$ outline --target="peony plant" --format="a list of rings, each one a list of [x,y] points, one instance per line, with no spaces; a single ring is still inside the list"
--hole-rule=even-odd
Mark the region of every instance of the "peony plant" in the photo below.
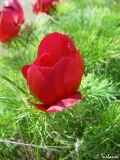
[[[32,102],[29,102],[37,108],[45,112],[50,112],[52,113],[62,111],[72,106],[81,100],[82,96],[81,95],[77,90],[81,82],[82,77],[84,70],[84,64],[81,56],[79,51],[76,48],[73,42],[67,35],[55,32],[49,34],[44,37],[40,44],[38,48],[38,52],[37,57],[33,63],[32,64],[23,66],[21,70],[23,75],[26,80],[28,88],[29,88],[30,92],[37,100],[41,102],[41,104],[36,104]]]

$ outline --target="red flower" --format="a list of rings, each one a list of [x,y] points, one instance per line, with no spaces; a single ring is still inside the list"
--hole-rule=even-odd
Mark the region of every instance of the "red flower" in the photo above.
[[[34,106],[43,111],[48,112],[56,112],[61,111],[68,108],[72,106],[81,99],[81,95],[77,90],[80,84],[82,77],[84,69],[84,64],[79,52],[76,48],[72,40],[66,35],[61,34],[56,32],[54,33],[48,34],[41,42],[38,49],[38,52],[36,60],[30,65],[27,65],[22,68],[22,73],[25,78],[27,82],[27,84],[32,95],[39,101],[43,103],[44,104],[36,104],[32,102],[31,102]]]
[[[6,1],[5,0],[5,4],[2,11],[0,11],[0,41],[2,42],[14,37],[18,34],[19,30],[19,28],[23,22],[24,20],[24,16],[23,11],[18,1],[16,0],[11,0],[10,2]]]
[[[34,4],[33,5],[33,12],[36,14],[38,14],[42,12],[46,13],[50,13],[49,12],[52,8],[53,10],[55,5],[58,1],[59,3],[59,0],[35,0]]]

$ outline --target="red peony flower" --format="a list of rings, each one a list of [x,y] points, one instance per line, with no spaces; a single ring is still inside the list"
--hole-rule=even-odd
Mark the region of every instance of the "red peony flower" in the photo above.
[[[24,20],[24,16],[22,8],[17,0],[11,0],[10,2],[6,1],[5,2],[4,6],[2,11],[0,11],[0,41],[2,42],[14,37],[18,34],[19,30],[20,27]]]
[[[59,2],[59,0],[35,0],[35,1],[33,5],[33,12],[36,14],[38,14],[42,12],[46,13],[50,13],[48,12],[52,9],[54,9],[55,4]]]
[[[24,66],[22,69],[22,73],[27,82],[27,84],[31,94],[39,101],[43,103],[41,104],[36,104],[32,102],[31,103],[37,108],[43,111],[48,112],[55,112],[62,111],[65,109],[67,109],[75,104],[81,100],[81,95],[77,90],[80,84],[82,77],[84,69],[84,64],[79,52],[76,48],[72,40],[66,35],[64,35],[60,33],[55,32],[55,33],[48,34],[41,42],[39,46],[38,51],[37,58],[32,64]]]

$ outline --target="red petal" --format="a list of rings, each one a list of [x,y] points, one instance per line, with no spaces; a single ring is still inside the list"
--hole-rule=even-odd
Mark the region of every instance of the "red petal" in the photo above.
[[[51,93],[51,88],[50,90],[51,85],[48,85],[48,83],[46,79],[47,78],[43,76],[45,75],[43,75],[41,70],[40,67],[39,67],[32,65],[31,65],[28,70],[27,75],[27,83],[29,87],[31,94],[37,99],[45,104],[49,104],[53,103],[54,99],[53,95]],[[43,68],[42,69],[43,71]]]
[[[43,104],[37,104],[33,102],[30,100],[28,100],[29,103],[38,109],[42,111],[47,112],[45,111],[49,108],[47,107]]]
[[[2,11],[0,15],[0,41],[5,41],[16,36],[17,35],[19,31],[19,27],[16,26],[14,20],[13,16],[11,15],[9,11],[8,12],[6,11]]]
[[[65,83],[67,83],[71,81],[73,81],[77,79],[79,79],[79,82],[81,78],[84,71],[84,64],[82,59],[78,51],[75,56],[71,56],[70,59],[70,60],[66,68],[64,76],[65,79],[64,80]]]
[[[53,2],[59,2],[61,0],[53,0]]]
[[[84,70],[84,66],[83,61],[78,51],[75,56],[71,56],[70,60],[67,66],[66,67],[64,74],[64,85],[66,86],[67,90],[66,95],[68,91],[70,95],[76,91],[80,84]]]
[[[41,42],[39,46],[38,53],[38,57],[41,57],[47,53],[47,65],[50,66],[51,66],[58,62],[58,60],[62,57],[70,55],[70,54],[75,52],[76,54],[76,49],[74,44],[72,40],[66,35],[64,35],[60,33],[54,32],[55,33],[48,34]]]
[[[78,93],[74,94],[75,95],[68,97],[70,98],[64,99],[53,105],[49,107],[47,107],[44,105],[40,104],[36,104],[32,102],[31,103],[32,105],[36,107],[36,108],[45,112],[52,113],[54,113],[62,111],[69,108],[73,106],[77,103],[82,99],[82,97],[80,93]]]
[[[48,13],[50,9],[54,8],[53,7],[52,0],[35,0],[34,4],[33,5],[33,11],[36,15],[37,14],[41,12],[43,12]]]
[[[48,82],[51,87],[51,92],[54,97],[55,97],[55,101],[54,103],[60,100],[69,96],[68,94],[67,96],[66,89],[66,88],[64,84],[64,77],[65,69],[68,63],[70,58],[68,57],[64,57],[66,58],[61,58],[61,60],[53,67],[51,69],[48,76]]]
[[[22,75],[23,75],[26,80],[27,78],[27,72],[30,65],[26,65],[21,68]]]
[[[44,63],[43,61],[45,61],[39,57],[31,64],[33,65],[37,67],[38,67],[38,69],[43,75],[46,80],[48,79],[48,74],[51,68],[52,67],[45,67],[39,64]]]
[[[23,23],[24,19],[24,15],[23,10],[19,2],[17,1],[19,0],[11,0],[10,2],[6,1],[5,2],[4,8],[5,7],[7,9],[12,9],[10,10],[16,11],[16,13],[14,12],[13,13],[14,18],[15,16],[16,22],[19,26],[20,25]]]

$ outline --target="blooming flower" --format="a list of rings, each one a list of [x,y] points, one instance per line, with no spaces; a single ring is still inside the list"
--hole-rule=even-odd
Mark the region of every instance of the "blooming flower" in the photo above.
[[[32,102],[30,103],[33,105],[37,108],[43,111],[48,112],[55,112],[62,111],[72,106],[81,100],[81,95],[77,90],[80,84],[82,77],[84,69],[84,66],[83,61],[79,52],[76,48],[72,40],[66,35],[60,33],[54,32],[44,37],[39,46],[36,60],[31,64],[22,67],[22,73],[27,82],[27,84],[31,94],[39,101],[43,103],[41,104],[36,104]]]
[[[4,6],[2,10],[1,12],[0,10],[0,41],[2,42],[14,37],[18,34],[19,30],[20,27],[24,20],[24,16],[23,11],[21,6],[17,0],[11,0],[10,2],[6,1],[5,2]]]
[[[54,9],[55,4],[59,2],[61,0],[35,0],[34,4],[33,5],[33,12],[36,14],[38,14],[42,12],[46,13],[50,13],[48,12],[52,9]]]

